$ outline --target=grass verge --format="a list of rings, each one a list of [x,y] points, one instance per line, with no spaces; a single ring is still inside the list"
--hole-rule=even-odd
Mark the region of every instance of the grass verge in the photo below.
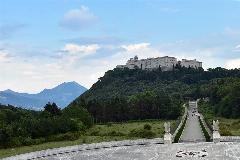
[[[181,127],[178,131],[175,137],[174,138],[174,143],[178,143],[179,140],[182,134],[184,128],[186,124],[187,118],[189,116],[186,116],[182,126]]]
[[[210,142],[210,136],[207,131],[199,115],[198,118],[198,119],[202,130],[205,138],[207,142]]]
[[[140,137],[135,137],[129,136],[131,132],[135,131],[142,130],[147,123],[151,126],[151,131],[155,134],[154,138],[159,138],[163,137],[164,133],[164,123],[166,120],[156,120],[154,121],[138,121],[123,123],[114,123],[102,125],[95,125],[87,131],[85,136],[81,136],[78,140],[71,141],[49,142],[41,144],[28,146],[24,146],[15,148],[4,149],[0,150],[0,159],[7,157],[13,156],[26,153],[43,150],[56,148],[76,145],[80,145],[86,143],[88,144],[93,143],[105,142],[114,141],[118,141],[130,139],[132,140],[142,138]],[[178,120],[167,120],[171,123],[171,127],[174,127]]]

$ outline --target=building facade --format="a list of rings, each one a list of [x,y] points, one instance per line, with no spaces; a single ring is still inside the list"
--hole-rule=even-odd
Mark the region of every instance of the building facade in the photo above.
[[[181,66],[187,67],[196,68],[202,67],[202,62],[196,61],[196,59],[190,60],[182,59],[181,64]]]
[[[164,57],[151,58],[143,59],[138,60],[138,58],[136,55],[134,58],[130,58],[127,62],[126,65],[117,65],[116,68],[124,68],[126,67],[130,69],[133,69],[137,67],[142,69],[145,70],[152,70],[160,67],[163,71],[165,71],[172,70],[174,66],[176,66],[177,63],[179,63],[175,57],[164,56]],[[181,61],[180,62],[181,66],[188,67],[193,67],[195,68],[202,67],[202,62],[196,61],[196,59],[192,60],[181,59],[183,60]]]

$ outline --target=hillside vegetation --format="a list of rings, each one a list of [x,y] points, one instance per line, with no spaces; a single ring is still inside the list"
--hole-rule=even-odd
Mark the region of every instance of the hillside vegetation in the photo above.
[[[0,105],[0,149],[7,148],[25,146],[44,143],[45,142],[59,141],[68,140],[75,140],[85,133],[88,128],[92,127],[93,123],[93,118],[86,109],[78,106],[74,106],[68,107],[63,110],[61,110],[57,107],[55,103],[49,103],[44,106],[44,111],[40,111],[28,110],[14,107],[10,105]]]
[[[200,102],[201,107],[201,111],[205,113],[211,114],[215,116],[229,118],[240,118],[240,79],[238,78],[228,78],[224,81],[222,80],[220,84],[216,85],[213,85],[210,92],[209,100],[203,101]]]
[[[123,69],[116,68],[112,70],[107,71],[103,77],[100,77],[98,81],[87,91],[82,94],[76,101],[79,101],[81,97],[87,101],[94,98],[101,101],[112,100],[117,97],[121,96],[126,97],[132,96],[132,95],[146,91],[150,91],[156,94],[167,94],[180,93],[185,100],[190,98],[195,99],[199,97],[208,97],[210,94],[209,90],[210,90],[209,86],[213,86],[213,82],[217,82],[217,84],[221,84],[228,77],[235,77],[240,78],[240,72],[238,69],[234,69],[229,70],[222,68],[218,67],[213,69],[209,68],[206,72],[201,68],[196,69],[194,68],[188,68],[177,66],[171,71],[166,71],[162,72],[161,69],[151,70],[153,71],[142,70],[137,68],[131,70],[127,68]]]
[[[49,149],[69,146],[85,144],[94,143],[114,141],[129,140],[139,139],[145,137],[163,137],[164,131],[164,121],[155,120],[149,121],[148,120],[144,121],[129,122],[121,123],[110,123],[99,125],[95,125],[88,130],[85,134],[78,138],[79,139],[69,141],[69,140],[62,141],[56,142],[49,142],[41,144],[28,146],[24,146],[15,148],[4,149],[0,150],[0,159],[3,158],[16,155],[22,154],[24,153],[37,151]],[[172,128],[177,124],[177,120],[172,120],[168,122],[172,123],[171,124],[171,128]]]
[[[232,136],[230,135],[239,136],[240,134],[240,79],[238,78],[227,78],[226,81],[220,81],[222,82],[218,85],[214,85],[211,90],[209,99],[201,99],[199,102],[199,111],[203,113],[206,120],[209,124],[210,125],[212,125],[213,120],[219,120],[220,124],[219,126],[220,132],[221,135],[226,136]]]
[[[183,111],[181,105],[185,102],[192,99],[205,98],[210,97],[213,106],[219,102],[219,97],[213,97],[217,93],[216,89],[223,85],[227,85],[229,89],[235,87],[235,90],[240,90],[238,85],[231,86],[233,81],[239,81],[240,75],[240,71],[237,69],[233,69],[229,70],[218,67],[213,69],[209,68],[206,72],[201,68],[196,69],[194,68],[187,68],[179,66],[175,66],[172,71],[166,71],[162,72],[161,68],[150,71],[142,70],[138,68],[130,70],[129,68],[121,69],[116,68],[113,70],[107,71],[104,76],[99,78],[99,79],[89,90],[85,92],[79,97],[72,102],[69,106],[79,105],[84,106],[94,117],[95,123],[105,123],[111,121],[117,122],[130,120],[153,119],[175,119],[179,117]],[[228,117],[239,117],[231,113],[237,113],[239,106],[237,103],[237,99],[232,100],[233,103],[227,103],[230,95],[225,98],[225,102],[220,103],[216,108],[220,106],[219,112],[226,113],[226,108],[230,111],[227,111]],[[231,90],[227,90],[224,92],[228,92]],[[218,96],[223,96],[222,94]]]

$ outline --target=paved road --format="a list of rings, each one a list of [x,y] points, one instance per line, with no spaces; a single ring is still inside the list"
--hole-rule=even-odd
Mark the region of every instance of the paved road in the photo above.
[[[198,120],[198,116],[196,115],[197,111],[197,106],[195,101],[192,101],[189,105],[189,112],[188,110],[189,119],[188,119],[184,130],[182,136],[180,140],[180,142],[202,141],[206,141],[206,140],[202,132],[202,130]],[[196,111],[195,112],[195,113],[192,112]]]

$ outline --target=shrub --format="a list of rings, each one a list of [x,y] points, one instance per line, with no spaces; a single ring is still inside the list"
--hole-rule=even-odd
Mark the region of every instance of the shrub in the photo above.
[[[228,130],[220,130],[220,135],[223,136],[232,136],[232,133]]]
[[[39,139],[34,139],[34,144],[36,145],[41,144],[47,141],[46,140],[45,138],[37,138]]]
[[[47,136],[46,139],[47,142],[60,141],[64,141],[66,140],[73,141],[79,138],[79,134],[77,133],[68,132],[68,133],[63,134],[51,135]]]
[[[87,137],[85,136],[83,137],[82,138],[82,143],[86,143],[87,141]]]
[[[99,136],[99,131],[93,131],[88,135],[93,136]]]
[[[144,130],[146,131],[142,133],[141,138],[153,138],[157,135],[155,133],[149,130]]]
[[[60,140],[68,140],[73,141],[78,139],[79,137],[77,133],[73,133],[69,132],[65,134],[63,134],[63,139]]]
[[[107,127],[111,127],[113,125],[112,122],[108,122],[107,125]]]
[[[8,142],[7,143],[5,147],[7,148],[14,147],[18,147],[22,146],[22,144],[19,138],[13,137],[15,138],[13,138]]]
[[[45,136],[46,142],[52,142],[56,140],[56,136],[52,135],[50,135],[46,137]]]
[[[134,137],[149,138],[154,138],[156,134],[153,132],[149,130],[141,129],[137,130],[133,129],[133,131],[132,129],[128,135],[130,137]]]
[[[109,136],[123,136],[126,135],[120,132],[113,131],[109,133]]]
[[[150,126],[152,125],[146,124],[144,126],[145,131],[146,130],[151,130],[152,127]]]
[[[28,146],[35,144],[35,141],[30,137],[26,137],[28,138],[23,138],[22,143],[23,145]]]
[[[238,122],[234,122],[230,125],[235,126],[240,126],[240,120]]]

